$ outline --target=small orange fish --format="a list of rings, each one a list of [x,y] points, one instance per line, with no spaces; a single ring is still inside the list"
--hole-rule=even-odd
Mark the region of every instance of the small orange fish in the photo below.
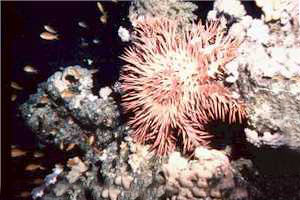
[[[39,158],[44,156],[44,154],[40,152],[37,151],[33,153],[33,155],[35,158]]]
[[[97,2],[97,6],[100,12],[103,13],[105,12],[103,7],[101,3],[99,2]]]
[[[13,148],[11,151],[11,157],[18,157],[26,155],[27,152],[17,148]]]
[[[88,28],[88,26],[85,22],[81,21],[79,23],[78,21],[78,26],[79,26],[83,28]]]
[[[16,94],[12,94],[11,96],[11,100],[12,102],[16,100],[17,96]]]
[[[25,167],[25,171],[34,171],[38,169],[42,170],[46,170],[44,169],[46,168],[38,164],[30,164]]]
[[[18,196],[22,198],[26,198],[30,197],[31,193],[28,191],[25,191],[21,192],[22,193]]]
[[[105,14],[100,17],[100,21],[104,24],[108,23],[107,22],[107,15]]]
[[[54,34],[58,33],[57,32],[54,28],[49,25],[44,25],[44,29],[49,32]]]
[[[40,34],[40,37],[45,40],[58,40],[59,39],[57,34],[55,34],[48,32],[44,32]]]
[[[25,72],[29,73],[33,73],[37,74],[38,72],[39,71],[30,65],[26,65],[23,69]]]
[[[17,83],[13,81],[11,83],[11,87],[17,90],[23,90],[23,87],[22,87]]]

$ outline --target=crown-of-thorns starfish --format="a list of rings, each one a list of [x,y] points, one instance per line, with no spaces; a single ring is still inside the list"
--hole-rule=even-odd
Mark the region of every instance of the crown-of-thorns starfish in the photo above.
[[[212,134],[205,130],[205,125],[212,120],[218,119],[229,123],[242,122],[246,117],[244,106],[232,98],[230,92],[220,81],[225,70],[223,66],[236,56],[236,50],[239,42],[225,35],[217,22],[204,25],[200,22],[185,28],[180,28],[180,22],[163,18],[151,18],[138,23],[133,38],[133,45],[126,49],[122,59],[129,63],[122,68],[121,77],[122,87],[124,94],[122,98],[122,105],[127,113],[132,113],[133,117],[128,121],[133,130],[133,137],[137,142],[152,144],[152,150],[156,151],[159,155],[163,155],[174,150],[177,144],[181,142],[184,153],[190,152],[200,145],[208,145]]]

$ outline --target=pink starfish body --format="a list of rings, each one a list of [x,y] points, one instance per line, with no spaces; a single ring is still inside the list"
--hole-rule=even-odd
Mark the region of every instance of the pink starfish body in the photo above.
[[[151,18],[137,24],[133,38],[133,45],[127,49],[122,57],[128,64],[123,66],[121,75],[122,87],[124,94],[122,98],[122,105],[127,113],[132,113],[133,117],[128,121],[133,130],[133,138],[140,143],[151,143],[153,148],[159,155],[163,155],[174,150],[178,142],[182,141],[183,153],[192,152],[198,145],[208,145],[213,135],[205,130],[205,124],[212,120],[220,119],[229,123],[240,122],[246,118],[246,112],[243,105],[232,98],[230,92],[221,82],[224,70],[224,65],[233,59],[236,55],[236,50],[239,42],[225,35],[217,22],[205,26],[200,22],[184,29],[179,30],[180,22],[161,18]]]

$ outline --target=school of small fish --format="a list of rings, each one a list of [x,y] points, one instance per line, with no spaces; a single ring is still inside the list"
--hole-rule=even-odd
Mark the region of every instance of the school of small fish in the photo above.
[[[46,31],[42,32],[40,35],[41,38],[45,40],[56,40],[60,39],[58,37],[57,31],[51,26],[49,25],[45,25],[43,26]]]
[[[11,149],[10,156],[14,159],[21,159],[19,158],[25,159],[25,157],[32,157],[35,161],[26,165],[22,167],[22,170],[29,172],[34,173],[39,170],[47,170],[43,165],[35,162],[45,156],[44,152],[36,151],[23,150],[14,146],[13,145]],[[42,26],[42,30],[39,36],[42,40],[50,41],[54,42],[62,39],[59,32],[55,27],[55,25],[51,25],[47,23]],[[10,81],[10,87],[14,90],[10,97],[12,102],[16,101],[19,94],[25,87],[16,81]],[[34,76],[40,73],[38,66],[31,63],[25,63],[22,67],[23,72],[31,76]],[[99,16],[99,20],[102,24],[106,24],[108,19],[108,14],[101,2],[96,2],[100,14]],[[69,166],[77,165],[81,166],[81,168],[85,169],[85,166],[82,161],[78,158],[74,158],[69,160],[67,164]],[[60,143],[60,149],[68,152],[72,150],[77,146],[74,144],[68,144]],[[89,29],[89,25],[84,21],[78,21],[77,24],[80,28],[85,29]],[[95,136],[88,136],[86,141],[89,145],[93,145],[95,141]],[[30,196],[32,194],[28,191],[23,191],[17,196],[25,198]],[[38,185],[42,184],[43,179],[37,177],[33,182],[33,184]],[[101,40],[99,38],[95,38],[91,41],[95,44],[99,44]],[[87,62],[90,66],[94,61],[90,59],[86,59]],[[47,101],[48,98],[45,96],[41,101]],[[66,95],[73,95],[70,93],[66,92]],[[117,3],[117,0],[112,0],[112,2]],[[99,70],[95,69],[93,73],[95,73]],[[107,96],[110,94],[106,94]]]

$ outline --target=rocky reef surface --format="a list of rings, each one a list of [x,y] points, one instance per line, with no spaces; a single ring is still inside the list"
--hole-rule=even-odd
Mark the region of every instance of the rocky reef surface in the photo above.
[[[271,7],[257,0],[256,4],[262,11],[260,18],[254,18],[240,0],[217,0],[208,15],[208,19],[219,19],[229,33],[240,39],[239,56],[225,66],[228,70],[224,80],[237,97],[243,99],[249,112],[248,120],[245,130],[241,155],[233,156],[230,149],[217,150],[198,147],[193,158],[184,157],[177,151],[165,157],[158,157],[149,151],[148,146],[134,143],[130,135],[131,129],[122,121],[120,108],[115,97],[121,92],[118,88],[108,85],[100,89],[97,94],[93,93],[93,71],[77,66],[70,66],[54,74],[45,82],[40,84],[36,94],[32,95],[20,108],[27,125],[35,132],[41,144],[52,144],[67,150],[76,147],[81,152],[68,160],[64,166],[57,164],[52,173],[46,176],[43,183],[32,191],[32,197],[50,200],[59,199],[178,199],[258,199],[300,199],[300,92],[300,63],[298,58],[300,54],[299,6],[297,1],[286,1],[274,0]],[[134,1],[130,9],[129,17],[133,23],[144,15],[157,16],[174,16],[177,10],[190,21],[195,18],[196,4],[173,1],[166,1],[170,9],[152,9],[156,1]]]
[[[94,138],[93,140],[97,141],[95,145],[99,147],[107,144],[119,137],[122,132],[118,127],[120,114],[115,101],[110,97],[112,90],[107,87],[101,88],[97,96],[92,93],[93,82],[92,77],[93,72],[78,66],[69,66],[62,72],[57,72],[50,77],[47,82],[42,83],[38,86],[38,90],[36,94],[30,96],[28,101],[20,107],[21,112],[27,124],[31,127],[34,132],[38,133],[37,136],[40,140],[46,143],[51,143],[58,144],[62,143],[82,145],[88,142],[90,138]],[[110,134],[112,130],[115,134]]]
[[[92,94],[93,80],[92,82],[93,71],[76,66],[69,66],[62,71],[56,72],[45,82],[40,84],[37,93],[31,96],[20,108],[27,123],[35,132],[41,144],[52,144],[58,146],[63,150],[68,151],[72,148],[78,148],[81,153],[69,159],[64,166],[57,164],[52,173],[46,176],[43,183],[32,191],[33,198],[52,199],[159,199],[176,199],[213,198],[218,199],[239,197],[247,200],[248,194],[246,186],[239,181],[243,178],[233,170],[225,151],[210,150],[203,148],[198,148],[195,153],[195,160],[190,160],[181,156],[179,152],[174,152],[168,157],[161,158],[149,151],[148,146],[134,143],[129,135],[130,131],[121,121],[118,107],[113,97],[114,91],[108,87],[101,88],[98,95]]]
[[[299,3],[295,1],[273,1],[267,4],[261,1],[256,1],[257,6],[261,7],[263,12],[260,18],[255,18],[246,14],[243,10],[238,14],[234,11],[218,6],[208,14],[208,17],[214,18],[219,15],[224,17],[223,23],[227,25],[234,19],[234,23],[229,28],[229,34],[232,34],[240,38],[241,44],[238,57],[227,65],[229,72],[225,80],[240,97],[244,99],[249,111],[248,126],[244,129],[248,147],[248,151],[251,155],[252,170],[256,168],[257,171],[253,174],[243,175],[252,184],[258,183],[258,189],[264,194],[259,199],[299,199],[300,164],[299,160],[300,118],[300,63],[297,55],[300,55]],[[228,1],[228,4],[238,4],[237,1]],[[226,13],[231,16],[230,20],[223,14]]]
[[[239,56],[225,67],[229,70],[225,80],[244,100],[248,104],[249,116],[249,125],[245,131],[248,141],[257,147],[266,146],[273,148],[286,147],[292,150],[299,151],[299,145],[300,121],[298,120],[300,116],[299,108],[300,90],[300,62],[296,55],[300,55],[300,45],[299,14],[298,3],[294,1],[274,1],[279,8],[273,13],[268,9],[262,9],[264,12],[261,19],[256,19],[247,14],[242,9],[241,13],[237,14],[218,5],[219,5],[217,0],[215,10],[209,12],[208,18],[215,19],[224,13],[231,15],[236,22],[231,25],[229,29],[229,33],[239,38],[241,42],[239,49]],[[223,24],[228,25],[229,21],[224,17]],[[258,1],[256,3],[264,8],[264,4]],[[274,16],[275,21],[270,22],[270,16]],[[238,1],[227,1],[230,2],[240,2]]]

